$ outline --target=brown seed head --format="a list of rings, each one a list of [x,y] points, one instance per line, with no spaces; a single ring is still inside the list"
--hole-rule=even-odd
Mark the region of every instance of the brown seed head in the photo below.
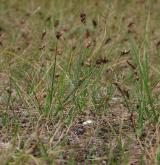
[[[63,33],[59,31],[57,32],[56,33],[56,38],[59,39],[61,38],[62,34]]]
[[[81,21],[84,25],[86,22],[86,14],[85,13],[81,13],[80,16]]]
[[[92,23],[95,29],[97,26],[97,22],[94,18],[92,21]]]
[[[59,26],[59,20],[55,20],[54,25],[55,28]]]

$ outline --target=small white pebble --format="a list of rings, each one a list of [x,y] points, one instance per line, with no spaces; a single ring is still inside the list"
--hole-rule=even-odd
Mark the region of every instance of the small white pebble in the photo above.
[[[88,125],[93,123],[93,121],[92,120],[88,120],[84,122],[83,121],[83,125]]]
[[[113,97],[112,100],[115,101],[120,100],[120,98],[118,97]]]

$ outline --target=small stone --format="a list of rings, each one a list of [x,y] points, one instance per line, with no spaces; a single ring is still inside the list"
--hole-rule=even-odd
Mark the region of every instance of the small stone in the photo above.
[[[88,120],[84,122],[83,121],[83,125],[88,125],[93,123],[93,121],[92,120]]]

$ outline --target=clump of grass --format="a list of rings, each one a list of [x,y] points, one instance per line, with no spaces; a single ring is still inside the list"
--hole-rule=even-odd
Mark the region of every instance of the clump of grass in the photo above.
[[[0,5],[1,18],[0,19],[0,88],[0,144],[8,147],[0,147],[0,152],[5,153],[0,156],[0,163],[5,164],[46,164],[128,164],[153,164],[159,162],[159,111],[159,101],[158,94],[154,95],[154,90],[158,93],[157,85],[159,81],[159,43],[158,39],[159,25],[157,20],[158,16],[154,11],[158,11],[159,2],[123,1],[86,1],[82,0],[81,3],[77,3],[72,0],[66,1],[40,1],[36,0],[33,2],[14,0],[16,1],[3,1]]]

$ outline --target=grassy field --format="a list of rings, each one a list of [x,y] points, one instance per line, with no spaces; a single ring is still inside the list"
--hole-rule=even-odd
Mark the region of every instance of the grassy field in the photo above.
[[[160,130],[159,126],[160,118],[160,14],[160,0],[59,0],[0,0],[0,165],[92,165],[160,165]]]

